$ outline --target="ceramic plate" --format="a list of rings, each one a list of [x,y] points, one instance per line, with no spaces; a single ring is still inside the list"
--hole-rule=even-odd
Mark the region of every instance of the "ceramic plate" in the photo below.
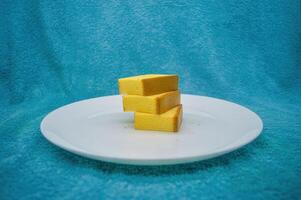
[[[250,110],[237,104],[222,100],[203,96],[187,95],[181,95],[183,107],[183,121],[182,126],[179,132],[175,133],[135,130],[133,124],[133,113],[125,113],[122,109],[122,99],[120,95],[102,97],[84,100],[61,107],[48,114],[41,123],[41,132],[50,142],[66,150],[85,157],[108,162],[139,165],[160,165],[185,163],[202,160],[222,155],[239,148],[253,141],[262,132],[263,124],[259,116]]]

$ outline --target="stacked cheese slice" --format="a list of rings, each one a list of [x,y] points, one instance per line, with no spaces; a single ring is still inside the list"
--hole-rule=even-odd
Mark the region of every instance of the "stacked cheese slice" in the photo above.
[[[150,74],[148,75],[143,75],[119,79],[119,88],[120,94],[123,94],[123,107],[124,111],[131,111],[135,112],[135,129],[176,132],[179,130],[182,120],[182,106],[180,100],[180,93],[178,89],[178,75],[170,75]]]

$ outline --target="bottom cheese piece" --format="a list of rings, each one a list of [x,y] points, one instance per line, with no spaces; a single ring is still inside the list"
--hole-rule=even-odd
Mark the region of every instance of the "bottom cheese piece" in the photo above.
[[[142,130],[166,131],[171,132],[177,132],[179,129],[181,125],[182,119],[182,113],[183,113],[182,109],[182,105],[179,105],[175,107],[164,113],[160,114],[152,114],[136,112],[134,122],[135,120],[135,129]]]

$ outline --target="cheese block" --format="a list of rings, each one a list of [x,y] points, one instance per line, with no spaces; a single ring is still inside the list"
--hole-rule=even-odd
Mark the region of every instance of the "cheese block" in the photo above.
[[[178,90],[175,91],[167,92],[155,95],[146,96],[132,95],[127,95],[123,96],[123,107],[124,111],[130,111],[148,113],[155,114],[159,114],[163,113],[176,106],[180,104],[180,94]]]
[[[125,78],[122,78],[118,80],[119,86],[119,90],[120,94],[136,95],[140,95],[144,96],[153,95],[170,91],[173,91],[178,89],[178,76],[176,75],[153,74],[152,74],[148,74],[146,75],[142,75]]]
[[[182,105],[179,105],[162,114],[156,115],[157,114],[152,114],[137,112],[134,114],[135,129],[142,130],[166,131],[171,132],[177,132],[179,129],[181,125],[182,119],[182,113],[183,113],[182,109]]]

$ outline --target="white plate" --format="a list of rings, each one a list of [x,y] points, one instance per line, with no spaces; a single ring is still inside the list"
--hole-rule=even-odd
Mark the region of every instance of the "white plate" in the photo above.
[[[54,144],[66,150],[85,157],[109,162],[140,165],[156,165],[186,163],[215,157],[229,152],[239,148],[247,144],[253,140],[261,133],[263,126],[261,119],[255,113],[244,107],[230,102],[218,99],[207,97],[191,95],[181,95],[184,113],[182,127],[178,133],[173,133],[135,130],[133,126],[133,113],[124,113],[122,110],[122,100],[120,95],[95,98],[81,101],[67,105],[55,110],[46,116],[41,123],[41,131],[46,138]]]

